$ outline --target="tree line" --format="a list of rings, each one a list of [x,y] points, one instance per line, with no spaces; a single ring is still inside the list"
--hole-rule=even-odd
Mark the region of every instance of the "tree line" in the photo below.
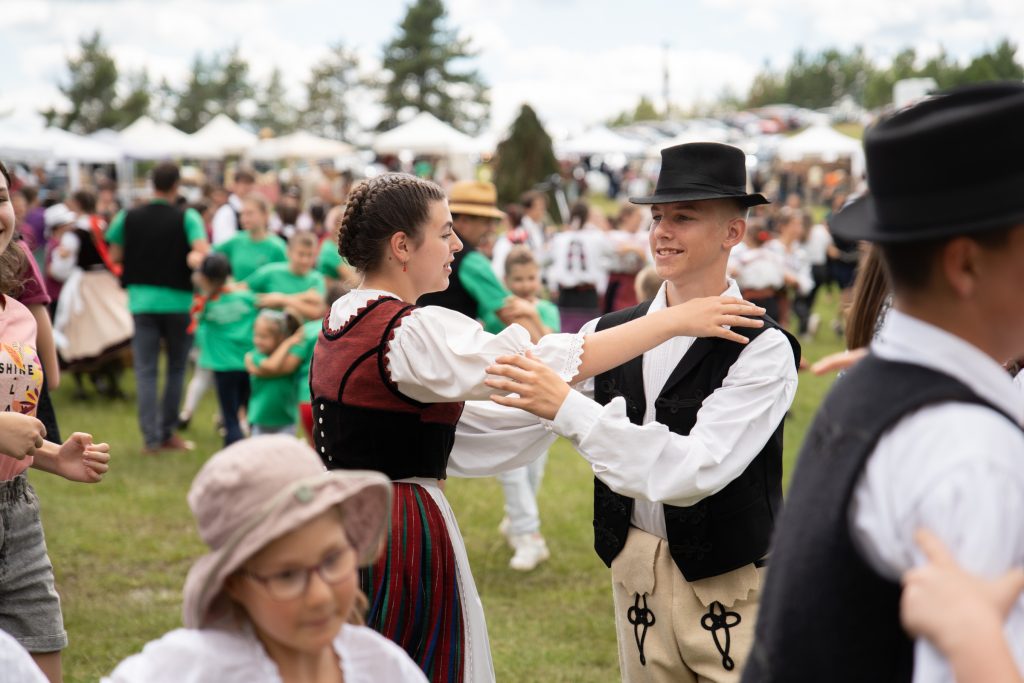
[[[255,80],[237,46],[210,55],[195,54],[186,83],[176,86],[163,79],[154,84],[146,70],[120,69],[99,31],[80,39],[78,54],[67,58],[67,74],[58,86],[66,101],[65,106],[40,111],[47,124],[85,135],[104,128],[121,129],[146,114],[191,134],[222,113],[257,131],[269,128],[276,136],[300,129],[332,139],[347,139],[359,128],[351,105],[360,92],[375,95],[383,113],[377,130],[393,128],[407,110],[427,111],[469,134],[480,132],[489,117],[489,89],[477,70],[464,66],[476,56],[468,39],[459,37],[458,30],[449,25],[443,0],[418,0],[411,4],[393,39],[383,47],[381,73],[369,77],[361,75],[358,55],[340,42],[331,46],[327,54],[312,66],[302,85],[302,103],[291,103],[281,70],[275,68],[262,83]]]

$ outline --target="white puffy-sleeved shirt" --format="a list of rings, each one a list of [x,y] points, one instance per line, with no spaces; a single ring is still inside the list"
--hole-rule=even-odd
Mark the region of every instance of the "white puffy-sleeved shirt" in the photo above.
[[[625,400],[618,396],[603,407],[593,400],[593,380],[588,380],[570,392],[551,424],[556,432],[570,439],[592,468],[596,476],[616,492],[635,499],[631,524],[661,538],[668,537],[661,505],[691,506],[723,489],[745,469],[767,443],[793,401],[797,386],[797,373],[791,346],[783,333],[774,329],[763,332],[742,350],[720,388],[706,398],[698,412],[696,424],[687,436],[674,433],[656,421],[655,402],[668,378],[693,343],[694,338],[676,337],[643,354],[643,375],[645,391],[645,411],[642,425],[634,424],[627,418]],[[667,307],[665,283],[649,308],[648,315]],[[739,287],[731,279],[723,295],[740,297]],[[579,334],[587,334],[596,328],[597,321],[586,324]]]
[[[242,208],[242,199],[233,193],[228,197],[228,202],[217,209],[212,220],[212,246],[216,246],[225,242],[233,237],[240,229],[236,212],[240,212]]]
[[[811,268],[811,263],[805,250],[799,243],[794,242],[787,247],[781,240],[775,239],[766,243],[763,248],[777,253],[781,256],[785,269],[785,274],[792,277],[796,280],[796,291],[801,296],[805,296],[813,289],[814,283]]]
[[[177,629],[146,645],[143,651],[122,661],[103,683],[283,683],[280,673],[249,626],[237,630],[215,629]],[[428,680],[415,663],[399,646],[366,627],[344,625],[333,644],[346,683],[424,683]]]
[[[479,322],[454,311],[436,306],[415,308],[395,329],[385,355],[390,377],[401,393],[415,400],[426,403],[467,401],[457,429],[455,443],[449,462],[448,474],[467,477],[488,476],[533,462],[553,443],[555,436],[546,431],[535,416],[520,410],[497,405],[488,400],[497,391],[484,385],[486,370],[501,355],[523,355],[527,350],[555,371],[567,382],[577,374],[582,358],[584,336],[580,334],[551,334],[532,344],[528,331],[514,323],[496,335],[484,331]],[[357,289],[343,296],[332,305],[328,325],[338,330],[370,302],[384,296],[400,297],[382,290]]]
[[[1010,419],[979,405],[948,402],[926,407],[906,416],[880,438],[854,490],[849,511],[850,532],[861,553],[879,573],[893,580],[925,560],[913,539],[916,529],[926,528],[938,535],[965,569],[985,577],[994,577],[1024,563],[1024,432]],[[1018,387],[999,363],[959,337],[893,309],[872,346],[872,352],[883,359],[921,365],[953,377],[1020,423],[1024,420],[1024,404]],[[954,676],[945,658],[923,638],[915,644],[914,683],[954,683]],[[1005,633],[1019,669],[1024,673],[1024,597],[1020,597],[1007,619]]]
[[[0,629],[0,683],[48,683],[48,679],[37,666],[29,653],[11,636]]]
[[[608,288],[609,270],[614,253],[614,248],[606,233],[593,225],[587,224],[582,229],[559,232],[552,239],[548,248],[550,263],[545,273],[547,281],[552,288],[559,289],[592,285],[600,295]]]

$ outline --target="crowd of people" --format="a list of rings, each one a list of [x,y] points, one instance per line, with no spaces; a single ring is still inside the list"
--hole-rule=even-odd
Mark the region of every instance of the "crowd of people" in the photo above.
[[[209,552],[193,564],[183,588],[183,625],[122,662],[108,680],[493,681],[487,622],[458,523],[443,491],[446,477],[499,477],[505,499],[501,526],[514,571],[531,571],[550,557],[537,503],[548,450],[558,436],[568,440],[594,473],[593,547],[610,572],[620,675],[626,681],[1019,681],[1024,657],[1024,535],[1024,442],[1020,384],[1006,368],[1024,357],[1024,325],[1014,303],[1024,280],[1024,195],[1001,191],[1019,179],[1011,152],[998,164],[985,155],[993,138],[1023,150],[1024,86],[1007,82],[938,96],[880,122],[865,139],[872,193],[849,202],[842,182],[813,188],[824,214],[784,183],[751,192],[742,150],[714,142],[665,148],[656,187],[620,206],[614,216],[576,200],[563,226],[553,223],[542,191],[500,209],[492,183],[460,180],[446,188],[409,174],[386,173],[355,184],[335,201],[271,206],[246,169],[193,205],[181,200],[179,167],[167,161],[152,169],[150,201],[119,210],[106,186],[40,205],[33,189],[3,171],[0,192],[0,454],[0,663],[26,680],[62,680],[60,653],[67,641],[28,466],[88,484],[104,479],[110,447],[79,431],[62,442],[49,394],[68,370],[82,396],[90,384],[107,400],[122,400],[122,368],[133,367],[142,456],[194,449],[182,430],[217,427],[225,445],[197,474],[187,499]],[[816,335],[815,299],[833,284],[849,311],[832,324],[852,350],[831,364],[847,366],[810,427],[785,504],[782,493],[783,423],[796,395],[803,340]],[[218,415],[199,415],[200,398],[213,386]]]

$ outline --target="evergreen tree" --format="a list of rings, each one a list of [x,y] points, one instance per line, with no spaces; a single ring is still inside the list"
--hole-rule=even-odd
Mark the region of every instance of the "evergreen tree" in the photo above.
[[[391,75],[383,86],[382,103],[386,112],[378,128],[384,131],[398,124],[403,111],[409,109],[427,112],[463,131],[472,134],[480,130],[488,117],[489,101],[486,87],[476,70],[454,71],[452,63],[477,56],[470,48],[469,39],[460,39],[456,30],[446,26],[446,13],[442,0],[418,0],[410,7],[399,28],[399,35],[384,47],[383,68]]]
[[[250,122],[258,131],[268,127],[276,136],[294,131],[296,122],[296,111],[288,102],[286,98],[287,94],[282,79],[282,75],[279,69],[275,67],[270,76],[266,85],[257,96],[256,105],[256,113]]]
[[[223,55],[215,55],[206,62],[200,54],[195,56],[188,82],[176,99],[173,125],[190,134],[203,126],[219,113],[223,113],[236,121],[240,121],[240,105],[254,96],[254,89],[248,78],[248,64],[241,58],[237,46]]]
[[[551,138],[544,129],[533,109],[524,103],[518,116],[512,126],[508,137],[498,145],[494,161],[494,181],[498,191],[499,201],[503,203],[517,201],[521,194],[558,172],[559,168],[553,151]]]
[[[312,67],[309,80],[306,84],[306,103],[300,115],[300,125],[303,129],[320,136],[335,139],[344,140],[351,134],[354,122],[349,105],[350,95],[361,85],[358,75],[358,59],[354,52],[347,50],[340,42],[331,47],[330,54]]]
[[[116,63],[104,44],[100,32],[96,31],[92,36],[80,39],[80,54],[67,60],[69,80],[59,85],[60,90],[70,103],[69,111],[60,112],[53,108],[41,112],[48,126],[52,125],[78,133],[89,133],[100,129],[121,127],[124,122],[118,109],[117,92],[118,71]]]
[[[127,94],[120,103],[119,110],[122,125],[128,125],[142,116],[149,114],[152,101],[150,93],[150,81],[148,73],[143,70],[129,75],[127,80],[128,90]]]

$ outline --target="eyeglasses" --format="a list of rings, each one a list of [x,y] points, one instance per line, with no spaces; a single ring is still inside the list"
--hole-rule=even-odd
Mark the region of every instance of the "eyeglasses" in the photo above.
[[[356,554],[352,548],[330,553],[318,565],[289,569],[266,577],[243,569],[240,573],[258,582],[264,586],[271,598],[282,601],[292,600],[303,596],[307,591],[312,572],[316,571],[324,582],[331,585],[337,585],[351,578],[356,567]]]

